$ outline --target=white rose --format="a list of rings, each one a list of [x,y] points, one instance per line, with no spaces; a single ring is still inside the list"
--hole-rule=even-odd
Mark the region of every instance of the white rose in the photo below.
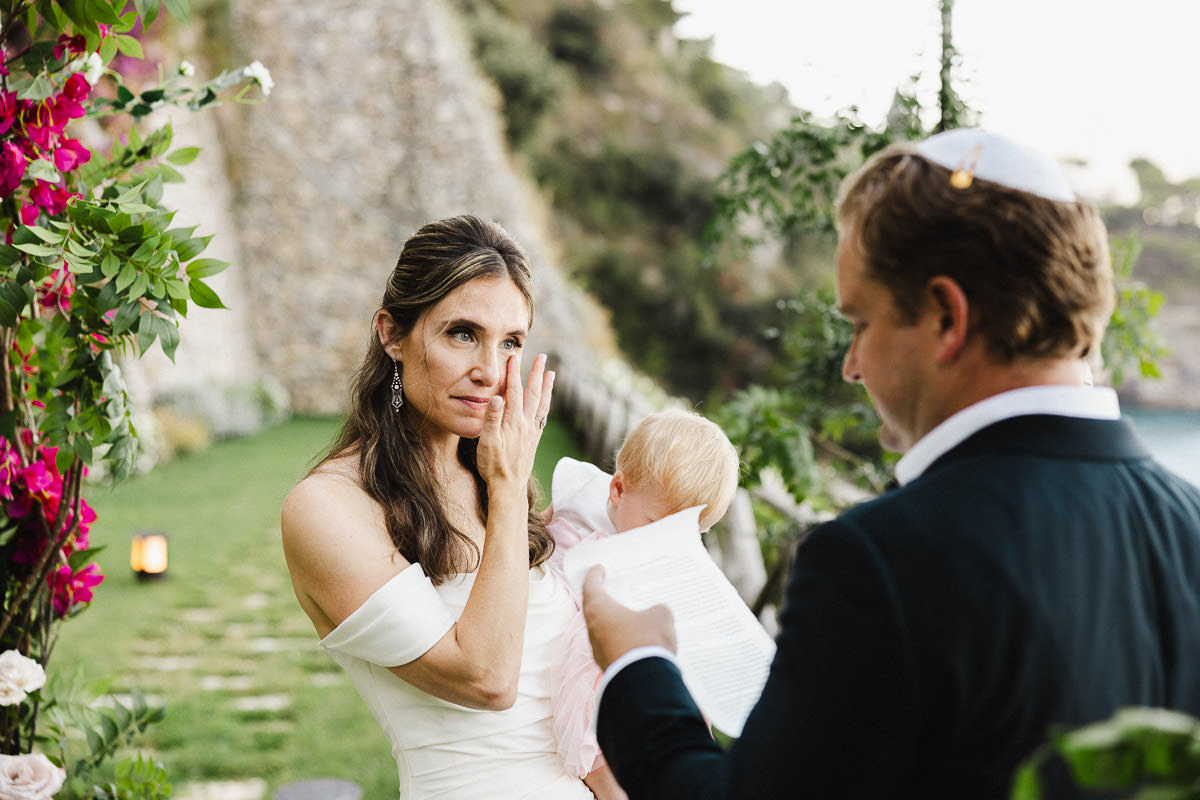
[[[267,68],[260,61],[255,61],[242,69],[242,74],[245,78],[249,78],[258,83],[264,96],[268,96],[275,84]]]
[[[63,786],[66,775],[65,770],[56,766],[42,753],[12,756],[0,754],[0,797],[4,800],[50,800]]]
[[[100,80],[104,73],[104,63],[99,53],[94,52],[89,54],[85,62],[84,70],[85,78],[93,87]]]
[[[43,668],[35,661],[26,657],[15,650],[8,650],[0,655],[0,705],[13,705],[24,700],[26,693],[39,689],[45,684],[46,678]]]

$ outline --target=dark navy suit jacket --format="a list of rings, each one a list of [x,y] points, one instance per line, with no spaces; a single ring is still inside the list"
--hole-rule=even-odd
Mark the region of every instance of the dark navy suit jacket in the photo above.
[[[632,799],[787,798],[866,800],[873,798],[1006,798],[1016,766],[1058,726],[1074,726],[1106,718],[1123,705],[1170,707],[1200,716],[1200,491],[1153,462],[1127,420],[1104,421],[1034,414],[992,424],[950,451],[908,485],[850,510],[814,531],[797,553],[781,618],[778,650],[765,690],[733,749],[724,753],[712,740],[674,665],[662,657],[637,661],[619,672],[603,692],[598,718],[599,741],[611,766]]]

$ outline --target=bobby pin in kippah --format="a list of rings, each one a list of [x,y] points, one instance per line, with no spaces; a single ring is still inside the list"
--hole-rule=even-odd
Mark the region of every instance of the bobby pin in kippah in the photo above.
[[[954,188],[962,190],[969,188],[973,183],[975,171],[983,147],[982,143],[976,145],[964,155],[950,177],[950,183]]]

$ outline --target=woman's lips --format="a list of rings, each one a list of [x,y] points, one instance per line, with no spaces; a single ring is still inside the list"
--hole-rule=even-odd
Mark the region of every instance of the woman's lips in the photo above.
[[[487,406],[490,398],[469,396],[460,396],[455,398],[457,400],[463,403],[473,410],[484,410]]]

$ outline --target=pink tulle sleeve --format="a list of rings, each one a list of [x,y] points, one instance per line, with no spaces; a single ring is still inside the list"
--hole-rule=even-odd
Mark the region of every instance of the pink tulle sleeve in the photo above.
[[[581,778],[605,763],[593,730],[595,695],[602,673],[594,660],[582,612],[576,612],[565,636],[566,647],[553,664],[551,672],[551,697],[553,716],[553,725],[559,760],[568,773]]]

